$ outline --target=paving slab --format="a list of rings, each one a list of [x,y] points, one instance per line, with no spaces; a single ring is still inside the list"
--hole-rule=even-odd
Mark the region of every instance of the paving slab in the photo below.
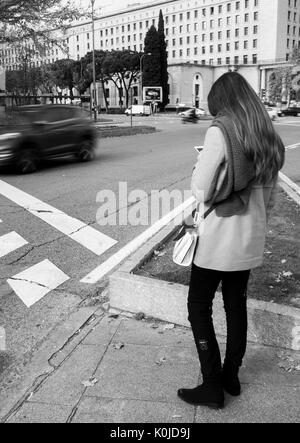
[[[71,412],[71,408],[69,407],[58,405],[39,403],[25,403],[18,412],[11,417],[8,423],[24,423],[28,424],[37,423],[66,423]]]
[[[82,384],[82,382],[89,380],[96,369],[99,362],[106,351],[106,347],[102,345],[96,346],[88,346],[80,345],[70,357],[69,359],[64,362],[63,366],[56,371],[31,398],[30,401],[62,405],[75,405],[86,388]]]
[[[279,366],[285,361],[279,357],[281,350],[276,348],[248,344],[247,352],[241,370],[240,376],[243,383],[250,384],[258,384],[268,386],[273,386],[275,391],[280,387],[286,386],[293,387],[300,387],[300,371],[292,371],[288,372]],[[299,359],[299,353],[294,351],[295,358]],[[299,419],[300,417],[300,410],[299,412]],[[299,402],[299,408],[300,406],[300,400]]]
[[[88,335],[83,342],[83,344],[88,345],[107,345],[113,338],[121,323],[124,323],[125,319],[120,317],[116,318],[110,317],[109,315],[105,315],[101,321],[98,325],[94,327]]]
[[[225,406],[224,410],[216,412],[205,408],[197,408],[196,418],[195,423],[299,423],[300,413],[300,388],[283,386],[272,386],[254,385],[243,385],[243,391],[241,396],[237,398],[226,396]]]
[[[160,423],[193,423],[195,413],[194,408],[187,405],[175,403],[173,404],[161,402],[156,402],[136,400],[89,397],[85,397],[81,403],[79,408],[72,421],[75,423]]]
[[[199,376],[199,363],[196,354],[191,348],[181,347],[157,347],[138,345],[127,345],[123,349],[117,350],[111,345],[95,375],[100,382],[92,388],[88,388],[86,392],[87,396],[135,399],[140,400],[172,402],[177,402],[177,390],[186,383],[197,383]]]

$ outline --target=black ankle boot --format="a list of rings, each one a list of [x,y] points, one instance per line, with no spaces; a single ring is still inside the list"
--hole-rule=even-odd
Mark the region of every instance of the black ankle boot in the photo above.
[[[193,389],[181,389],[178,391],[178,395],[181,399],[190,404],[197,405],[206,406],[215,409],[222,409],[224,406],[224,395],[222,387],[220,384],[214,384],[205,382],[200,386]]]
[[[232,396],[239,396],[241,393],[241,385],[238,376],[239,369],[233,368],[231,368],[224,366],[222,372],[222,382],[224,390]]]

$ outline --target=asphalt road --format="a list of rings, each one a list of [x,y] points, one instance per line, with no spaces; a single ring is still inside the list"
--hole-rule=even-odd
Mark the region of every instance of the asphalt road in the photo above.
[[[189,190],[191,171],[197,156],[192,146],[203,144],[205,133],[211,122],[201,122],[196,125],[182,125],[177,116],[159,116],[146,118],[134,118],[134,125],[145,124],[155,125],[160,132],[148,135],[99,140],[96,159],[93,163],[80,164],[70,160],[51,163],[33,175],[19,176],[9,173],[0,175],[0,239],[8,235],[15,249],[1,257],[0,280],[0,326],[5,326],[7,337],[7,354],[0,353],[0,381],[6,367],[18,367],[12,364],[18,359],[22,365],[57,324],[63,321],[74,308],[100,294],[103,282],[91,285],[79,282],[101,264],[105,262],[146,230],[149,226],[114,225],[98,226],[97,217],[101,204],[97,199],[99,192],[107,190],[114,192],[118,199],[120,182],[127,182],[128,192],[140,190],[149,195],[152,190]],[[286,145],[293,147],[287,150],[286,164],[283,172],[295,182],[300,184],[300,147],[293,146],[300,141],[300,118],[287,117],[279,120],[275,125]],[[87,236],[68,236],[57,227],[70,223],[69,216],[92,227]],[[103,233],[108,240],[113,240],[116,244],[102,253],[95,253],[94,246]],[[127,208],[132,208],[132,203],[122,200],[121,207],[117,204],[116,209],[110,208],[110,213],[124,214]],[[31,282],[44,271],[51,278],[33,287]],[[44,203],[61,212],[51,225],[48,207]],[[31,196],[38,200],[38,210],[28,211]],[[9,184],[9,198],[1,193],[1,183]],[[116,116],[113,120],[120,123],[129,123],[129,118]],[[72,220],[71,232],[75,231],[76,223]],[[8,382],[6,373],[2,384]],[[148,200],[144,198],[144,203],[148,208]],[[9,378],[14,378],[14,371]],[[25,196],[18,191],[26,192]],[[165,215],[166,210],[159,215]]]

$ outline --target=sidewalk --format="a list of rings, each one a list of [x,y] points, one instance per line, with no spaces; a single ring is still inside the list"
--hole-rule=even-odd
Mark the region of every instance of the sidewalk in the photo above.
[[[138,320],[112,313],[104,313],[100,311],[88,329],[76,339],[76,345],[54,355],[49,362],[53,368],[27,397],[5,421],[9,423],[63,423],[67,422],[122,423],[242,423],[290,423],[299,422],[300,414],[300,380],[299,371],[290,371],[293,362],[299,362],[299,353],[293,353],[276,348],[267,347],[249,343],[247,355],[241,373],[241,379],[243,392],[240,398],[226,397],[226,408],[221,411],[187,405],[177,397],[177,389],[183,387],[195,387],[200,381],[199,365],[190,329],[150,320]],[[224,353],[224,338],[219,337],[222,352]]]

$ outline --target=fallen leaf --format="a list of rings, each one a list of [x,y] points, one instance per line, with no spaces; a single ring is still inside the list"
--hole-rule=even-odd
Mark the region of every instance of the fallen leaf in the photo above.
[[[182,416],[180,415],[173,415],[172,418],[182,418]]]
[[[139,321],[145,319],[145,314],[141,312],[136,314],[135,314],[134,318]]]
[[[160,366],[166,362],[168,360],[164,357],[163,357],[159,359],[155,362],[155,363]]]
[[[289,271],[285,272],[283,272],[282,275],[284,277],[289,278],[293,276],[293,273]]]
[[[288,261],[285,259],[284,259],[280,261],[282,262],[280,263],[284,264]]]
[[[160,327],[156,324],[152,324],[151,323],[150,328],[154,329],[158,329]]]
[[[122,342],[113,344],[113,349],[118,350],[123,349],[125,345],[123,344],[125,343],[120,343]]]
[[[173,324],[168,324],[164,326],[164,330],[173,330],[175,327],[175,325]]]
[[[96,377],[91,377],[89,380],[85,381],[82,382],[82,385],[86,387],[93,387],[98,383],[98,379],[94,378]]]

